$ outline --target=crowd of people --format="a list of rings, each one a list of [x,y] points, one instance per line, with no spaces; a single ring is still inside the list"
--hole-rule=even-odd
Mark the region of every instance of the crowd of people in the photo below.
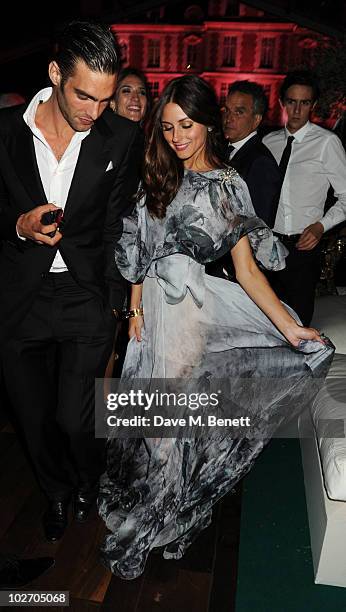
[[[103,562],[121,578],[132,579],[142,574],[150,550],[163,546],[163,557],[180,559],[191,542],[209,525],[214,504],[248,471],[278,425],[295,414],[318,392],[333,356],[333,344],[310,326],[320,262],[320,246],[323,233],[346,219],[346,159],[339,137],[309,121],[319,93],[315,77],[305,70],[288,74],[281,87],[280,102],[288,114],[286,126],[261,140],[257,132],[268,106],[262,86],[243,80],[232,85],[222,114],[212,87],[200,77],[190,74],[169,81],[152,111],[147,81],[140,71],[129,67],[118,73],[118,54],[112,33],[105,27],[94,23],[74,21],[65,28],[48,69],[51,86],[39,91],[27,106],[0,110],[0,271],[4,289],[0,298],[2,367],[16,427],[27,450],[38,484],[48,499],[42,525],[47,542],[57,542],[65,533],[71,501],[75,520],[86,521],[95,500],[110,532],[102,549]],[[244,413],[251,413],[258,436],[239,437],[219,430],[207,436],[148,437],[104,440],[95,437],[95,379],[111,374],[116,332],[124,316],[129,322],[129,341],[121,377],[129,386],[137,380],[173,379],[196,381],[204,389],[213,379],[234,380],[234,397]],[[337,196],[334,204],[324,215],[324,202],[330,185]],[[252,380],[251,394],[243,379]]]

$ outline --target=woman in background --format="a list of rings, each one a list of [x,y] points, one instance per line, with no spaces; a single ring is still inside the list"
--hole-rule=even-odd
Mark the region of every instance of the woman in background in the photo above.
[[[143,125],[150,109],[150,95],[149,86],[145,75],[139,69],[128,67],[123,69],[119,72],[114,100],[111,103],[111,107],[116,113],[133,121],[139,122]]]
[[[110,106],[115,113],[132,121],[139,122],[143,128],[150,109],[150,92],[148,83],[146,77],[143,72],[135,68],[128,67],[123,69],[119,72],[115,94]],[[119,374],[118,370],[123,359],[126,348],[127,340],[127,335],[122,333],[121,324],[118,324],[115,339],[118,349],[116,353],[114,349],[110,355],[105,374],[105,379],[108,379]],[[105,380],[105,395],[106,397],[110,389],[109,381]],[[118,362],[115,367],[115,362]]]

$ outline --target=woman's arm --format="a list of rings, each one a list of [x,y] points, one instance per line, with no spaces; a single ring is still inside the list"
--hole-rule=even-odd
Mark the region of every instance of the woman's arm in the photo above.
[[[128,333],[130,338],[136,336],[137,341],[141,341],[141,330],[144,324],[144,320],[142,315],[136,315],[136,316],[129,318],[129,329]],[[133,284],[131,290],[130,311],[134,309],[138,309],[141,305],[142,291],[142,283],[140,284]]]
[[[237,280],[249,296],[266,315],[293,346],[298,347],[300,340],[314,340],[323,342],[318,332],[312,328],[306,328],[299,325],[297,323],[282,304],[272,289],[266,278],[259,269],[253,257],[248,238],[244,235],[231,251],[232,258],[235,268]]]

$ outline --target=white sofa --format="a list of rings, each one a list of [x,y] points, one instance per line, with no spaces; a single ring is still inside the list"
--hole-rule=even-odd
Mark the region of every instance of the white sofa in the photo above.
[[[346,439],[343,432],[346,427],[346,296],[325,296],[317,298],[314,317],[312,325],[325,333],[332,340],[336,347],[336,353],[324,386],[316,398],[311,409],[311,415],[304,415],[299,421],[299,429],[312,552],[316,583],[337,586],[346,587]],[[341,437],[328,437],[334,434]]]

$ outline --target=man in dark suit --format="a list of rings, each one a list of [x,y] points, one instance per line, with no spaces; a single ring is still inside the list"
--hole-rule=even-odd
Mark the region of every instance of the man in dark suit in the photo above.
[[[275,220],[281,184],[281,177],[278,166],[274,157],[266,146],[262,143],[257,130],[268,108],[268,102],[263,87],[255,82],[245,81],[237,81],[230,86],[223,113],[223,124],[224,134],[228,142],[226,157],[228,163],[235,168],[247,184],[255,211],[258,217],[264,220],[269,227],[273,227]],[[234,271],[230,255],[226,255],[221,259],[206,266],[206,271],[212,275],[234,279]]]
[[[40,485],[50,501],[43,520],[46,538],[50,541],[59,540],[66,528],[69,503],[73,494],[76,520],[86,519],[97,494],[99,476],[103,468],[104,442],[94,438],[94,379],[103,376],[112,346],[116,322],[124,303],[126,289],[114,261],[114,244],[122,230],[121,217],[131,211],[137,186],[142,145],[136,124],[114,114],[107,107],[114,93],[118,60],[113,36],[107,27],[86,22],[72,22],[62,32],[55,59],[49,65],[49,76],[53,87],[39,91],[26,109],[19,107],[1,110],[0,116],[0,236],[4,243],[0,255],[0,276],[2,284],[0,303],[2,354],[5,379],[20,434],[24,441]],[[64,210],[61,225],[45,217],[60,208]]]
[[[266,222],[268,226],[272,228],[275,221],[281,182],[279,169],[274,157],[258,136],[257,130],[268,108],[268,102],[262,86],[254,82],[244,81],[237,81],[230,86],[223,114],[223,122],[224,132],[229,144],[229,160],[231,164],[239,173],[247,184],[256,214]]]

